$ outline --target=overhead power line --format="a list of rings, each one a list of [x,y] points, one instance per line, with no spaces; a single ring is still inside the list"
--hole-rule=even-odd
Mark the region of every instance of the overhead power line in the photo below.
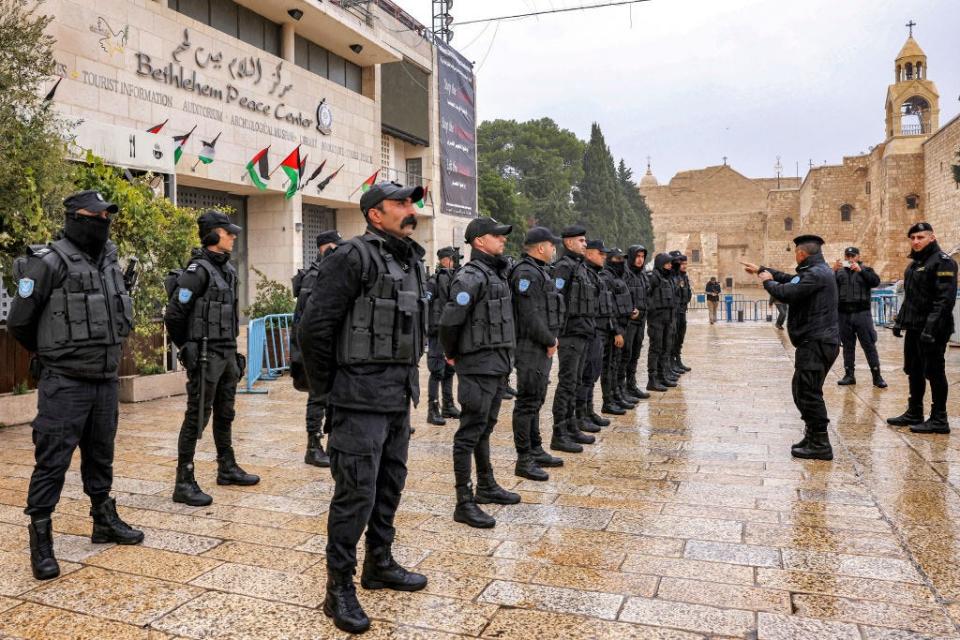
[[[652,0],[620,0],[601,4],[573,7],[545,10],[519,14],[455,22],[452,26],[460,26],[505,20],[521,19],[531,17],[550,14],[554,14],[602,8],[622,6],[637,4],[643,2],[649,2]]]

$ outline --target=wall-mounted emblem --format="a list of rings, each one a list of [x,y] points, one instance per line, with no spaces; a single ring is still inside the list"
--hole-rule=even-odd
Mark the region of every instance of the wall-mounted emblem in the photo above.
[[[128,40],[129,32],[129,25],[125,25],[122,29],[115,31],[104,18],[99,17],[97,21],[96,25],[90,26],[90,30],[94,33],[101,36],[99,43],[102,50],[111,55],[116,53],[123,54]]]
[[[317,123],[316,126],[317,131],[325,135],[329,135],[331,133],[334,120],[332,111],[325,98],[317,105],[316,118]]]

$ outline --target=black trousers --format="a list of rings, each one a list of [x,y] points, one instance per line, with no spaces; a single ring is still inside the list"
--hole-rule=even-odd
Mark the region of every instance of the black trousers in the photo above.
[[[636,375],[646,329],[646,311],[641,311],[638,319],[630,322],[624,337],[625,342],[621,357],[618,377],[620,382],[629,384],[636,383]]]
[[[777,311],[777,317],[775,323],[777,328],[782,328],[786,320],[788,311],[788,305],[778,302],[774,305]]]
[[[617,348],[614,343],[614,334],[604,336],[603,342],[601,377],[600,376],[602,394],[604,403],[613,402],[616,396],[619,383],[619,375],[620,365],[623,354],[623,348]]]
[[[686,309],[677,312],[675,317],[673,342],[672,347],[672,358],[673,362],[681,360],[681,353],[687,328],[687,318]]]
[[[517,394],[514,402],[513,419],[514,442],[518,454],[525,454],[543,445],[539,425],[541,409],[545,401],[552,363],[552,359],[546,356],[546,348],[529,340],[519,339],[515,352],[517,381]]]
[[[407,462],[410,433],[409,411],[385,413],[362,412],[333,406],[330,421],[329,453],[335,486],[327,518],[326,564],[331,571],[353,572],[356,565],[356,547],[365,528],[367,545],[372,549],[391,545],[395,535],[394,520],[407,475]]]
[[[672,350],[673,330],[673,311],[669,309],[654,310],[648,314],[647,323],[649,341],[648,348],[648,376],[659,378],[669,369],[669,361]]]
[[[795,368],[792,384],[793,399],[807,428],[814,432],[826,432],[829,419],[823,397],[822,388],[828,372],[839,355],[839,344],[817,341],[808,341],[796,347],[795,356]]]
[[[327,406],[326,395],[309,392],[308,397],[306,411],[306,430],[308,434],[322,435],[324,420],[327,414]]]
[[[909,403],[911,407],[922,407],[925,393],[926,381],[929,381],[932,399],[932,411],[945,411],[948,395],[948,383],[945,371],[945,353],[949,335],[937,337],[936,341],[932,343],[923,342],[920,338],[922,330],[907,329],[904,336],[904,372],[908,375],[910,395]]]
[[[458,428],[454,435],[453,448],[453,463],[456,486],[461,487],[470,483],[472,478],[471,467],[471,458],[475,459],[478,476],[491,472],[489,439],[498,419],[502,396],[502,386],[506,376],[491,375],[458,374],[458,397],[461,407],[461,415]]]
[[[843,352],[843,361],[845,369],[853,369],[855,365],[855,350],[858,339],[863,350],[870,368],[878,368],[880,364],[878,352],[876,346],[877,336],[871,312],[867,310],[851,313],[839,313],[839,329]]]
[[[558,380],[554,395],[552,410],[554,424],[558,425],[575,417],[576,397],[586,363],[587,347],[592,338],[571,335],[559,337],[558,353],[559,365]]]
[[[592,401],[596,383],[600,378],[603,371],[603,358],[606,335],[597,333],[587,345],[586,357],[579,386],[576,395],[576,401],[577,405],[584,405]]]
[[[81,474],[84,491],[96,504],[109,496],[113,477],[114,442],[118,423],[118,380],[97,381],[76,379],[44,371],[38,385],[38,414],[32,423],[35,463],[29,486],[25,513],[32,516],[45,516],[52,513],[59,500],[74,451],[79,446],[81,453]]]
[[[204,390],[203,429],[213,414],[213,435],[218,457],[232,454],[232,423],[235,417],[235,403],[236,389],[240,376],[235,349],[226,349],[218,352],[210,348],[203,378]],[[193,371],[188,371],[187,394],[187,406],[178,441],[178,465],[193,463],[197,442],[202,435],[202,428],[198,427],[201,376],[199,363]]]
[[[428,337],[428,351],[427,362],[429,374],[428,387],[428,402],[434,402],[438,400],[441,389],[444,404],[453,404],[453,381],[455,373],[455,367],[447,363],[438,337]]]

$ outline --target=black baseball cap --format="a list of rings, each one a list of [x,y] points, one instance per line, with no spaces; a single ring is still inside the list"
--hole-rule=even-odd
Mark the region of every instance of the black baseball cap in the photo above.
[[[405,187],[397,182],[384,181],[374,185],[361,196],[360,203],[361,210],[365,216],[370,209],[373,208],[385,200],[403,201],[409,198],[416,203],[423,198],[424,191],[422,186]]]
[[[214,209],[210,209],[201,214],[198,219],[198,224],[201,237],[205,236],[209,232],[217,228],[223,228],[228,232],[236,235],[243,231],[241,227],[234,224],[226,213]]]
[[[672,261],[677,262],[682,262],[687,260],[687,256],[684,255],[681,251],[677,250],[673,250],[668,253]]]
[[[459,254],[459,248],[452,246],[448,246],[442,248],[437,251],[437,256],[439,259],[446,258],[456,258]]]
[[[610,251],[604,245],[603,241],[599,239],[595,239],[587,242],[586,248],[600,251],[602,253],[607,253]]]
[[[609,258],[621,258],[625,257],[623,250],[617,247],[612,247],[607,252]]]
[[[561,241],[561,238],[554,236],[550,229],[540,226],[535,226],[528,230],[524,242],[525,245],[531,245],[547,241],[556,243]]]
[[[793,239],[793,244],[798,245],[813,242],[821,245],[826,244],[822,237],[812,234],[804,234],[797,237]]]
[[[585,227],[581,225],[577,224],[573,224],[566,227],[562,230],[561,234],[562,238],[569,238],[582,236],[586,236],[587,232]]]
[[[859,256],[860,252],[859,248],[852,246],[845,248],[844,253],[846,255],[850,255],[850,256],[854,255]]]
[[[322,231],[317,234],[317,246],[319,247],[327,244],[340,242],[343,238],[340,234],[340,232],[335,229],[327,229],[326,231]]]
[[[512,230],[512,225],[503,224],[499,222],[491,217],[479,217],[472,220],[468,225],[465,231],[465,241],[468,243],[481,236],[489,234],[503,236],[509,235]]]
[[[62,202],[67,212],[74,212],[78,210],[83,209],[92,213],[100,213],[104,211],[114,214],[118,212],[119,208],[116,204],[107,201],[99,191],[93,190],[87,190],[73,193]]]
[[[910,227],[907,234],[909,238],[909,236],[915,233],[927,231],[932,232],[934,231],[932,225],[926,222],[919,222]]]

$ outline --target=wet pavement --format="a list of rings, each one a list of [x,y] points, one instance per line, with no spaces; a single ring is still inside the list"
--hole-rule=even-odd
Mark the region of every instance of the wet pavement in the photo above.
[[[523,495],[523,504],[490,509],[499,520],[495,529],[477,531],[453,522],[452,427],[428,426],[423,405],[415,413],[409,477],[397,521],[396,557],[430,577],[429,587],[418,594],[357,590],[373,624],[371,638],[626,638],[897,639],[960,636],[960,436],[918,436],[886,426],[883,419],[905,409],[906,379],[899,371],[901,342],[882,331],[880,349],[889,390],[873,389],[860,352],[860,385],[838,388],[839,361],[826,384],[835,461],[795,461],[788,450],[802,430],[790,397],[791,353],[784,334],[768,324],[707,324],[697,311],[687,334],[685,361],[693,368],[678,388],[656,396],[603,430],[597,443],[572,456],[542,484],[513,476],[514,455],[509,425],[512,402],[505,402],[492,447],[499,482]],[[0,638],[250,638],[343,638],[319,609],[324,588],[325,513],[333,486],[328,471],[303,465],[305,397],[284,380],[263,385],[270,394],[239,396],[235,445],[242,466],[264,478],[256,488],[217,487],[212,439],[207,434],[198,451],[198,481],[216,500],[209,508],[192,508],[170,502],[183,397],[122,407],[114,485],[122,517],[147,532],[144,547],[90,544],[90,521],[76,457],[54,524],[63,576],[43,584],[30,576],[24,501],[33,456],[28,426],[0,429]],[[960,350],[948,351],[948,373],[960,381]],[[952,387],[950,415],[960,415],[956,385]]]

